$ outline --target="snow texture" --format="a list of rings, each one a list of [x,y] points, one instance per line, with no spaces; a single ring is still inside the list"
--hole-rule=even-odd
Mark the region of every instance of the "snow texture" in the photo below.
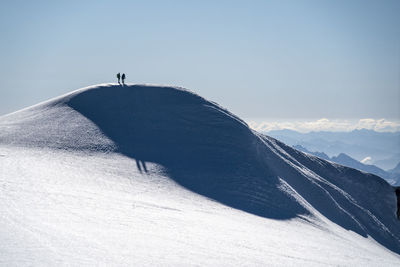
[[[344,265],[359,266],[400,264],[400,229],[396,216],[397,202],[393,188],[381,178],[327,161],[298,151],[272,138],[251,130],[242,120],[219,106],[185,89],[161,86],[104,84],[81,89],[0,118],[0,265],[19,265],[195,265]]]

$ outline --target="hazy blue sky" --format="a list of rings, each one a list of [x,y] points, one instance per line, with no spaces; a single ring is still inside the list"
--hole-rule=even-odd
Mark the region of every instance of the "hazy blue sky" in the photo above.
[[[339,0],[335,1],[314,0],[266,1],[2,1],[0,11],[0,71],[0,114],[4,114],[84,86],[106,82],[115,82],[115,75],[118,71],[127,73],[127,81],[133,83],[153,83],[183,86],[221,104],[240,116],[247,118],[295,119],[300,118],[358,119],[367,118],[400,120],[400,1]]]

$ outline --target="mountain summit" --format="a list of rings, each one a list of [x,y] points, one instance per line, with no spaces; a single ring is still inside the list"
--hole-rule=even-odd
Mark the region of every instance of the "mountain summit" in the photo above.
[[[218,227],[218,213],[228,218],[244,218],[245,225],[272,226],[277,231],[297,232],[299,239],[290,241],[306,247],[300,229],[310,233],[315,231],[337,245],[335,238],[357,240],[351,244],[367,255],[376,248],[373,239],[386,249],[400,254],[400,227],[396,217],[397,201],[393,188],[379,177],[329,162],[298,151],[272,138],[251,130],[244,121],[218,105],[182,88],[146,85],[120,85],[106,84],[85,88],[5,116],[0,117],[0,146],[4,152],[0,160],[2,164],[2,186],[0,190],[4,202],[0,206],[0,214],[9,214],[0,223],[7,229],[13,229],[15,235],[0,233],[9,242],[20,244],[10,248],[10,253],[34,252],[24,241],[24,229],[29,228],[29,235],[44,238],[43,249],[51,248],[63,255],[74,252],[64,243],[58,243],[56,235],[66,242],[81,242],[80,235],[94,248],[85,250],[87,255],[77,254],[76,259],[89,258],[99,252],[108,256],[105,262],[134,263],[121,256],[122,252],[103,247],[118,241],[108,232],[97,238],[81,229],[93,227],[94,221],[98,230],[124,231],[133,235],[127,246],[133,250],[144,248],[139,252],[142,263],[150,259],[150,252],[168,244],[177,250],[169,252],[184,258],[180,251],[184,248],[193,250],[195,263],[205,263],[207,252],[198,250],[205,244],[203,238],[213,234],[221,243],[224,235],[214,233],[227,229],[224,223]],[[149,224],[158,224],[157,237],[145,243],[134,238],[139,233],[142,238]],[[137,217],[148,223],[131,223],[136,232],[124,225],[124,220],[131,222],[134,216],[132,206],[143,205],[146,212]],[[269,237],[263,228],[254,228],[265,234],[258,245],[253,242],[250,257],[264,264],[263,255],[253,255]],[[182,234],[191,240],[185,241],[169,236],[174,231],[167,226],[174,222],[188,232]],[[189,231],[192,218],[199,218],[198,211],[210,222],[194,226],[195,232]],[[246,246],[246,237],[233,234],[232,245],[236,250],[241,242]],[[64,224],[56,218],[77,221],[75,229],[64,229]],[[107,216],[118,211],[119,219],[112,222],[98,214]],[[174,259],[166,260],[160,256],[158,263],[173,263]],[[218,247],[214,252],[221,255],[224,247]],[[332,263],[341,264],[339,259],[327,259]],[[220,230],[204,228],[209,223]],[[40,254],[50,264],[53,258]],[[326,252],[336,249],[329,246],[322,249]],[[95,204],[97,213],[87,207]],[[282,264],[287,263],[284,258],[276,257]],[[30,190],[38,183],[41,189]],[[41,168],[32,166],[36,160]],[[317,259],[312,252],[308,257]],[[394,262],[400,259],[393,254]]]

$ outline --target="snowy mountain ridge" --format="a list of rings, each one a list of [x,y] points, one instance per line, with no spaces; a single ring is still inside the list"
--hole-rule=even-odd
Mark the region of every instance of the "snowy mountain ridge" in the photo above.
[[[393,188],[381,178],[323,160],[296,150],[270,137],[253,131],[239,118],[216,104],[182,88],[148,85],[125,85],[106,84],[84,88],[8,115],[0,117],[0,180],[2,224],[0,249],[3,253],[0,262],[13,265],[67,262],[72,264],[97,263],[120,264],[201,264],[205,265],[237,263],[243,265],[303,263],[308,265],[333,264],[350,264],[348,257],[353,257],[352,265],[383,263],[394,265],[400,263],[400,235],[399,222],[396,217],[397,201]],[[282,254],[282,248],[288,251]]]

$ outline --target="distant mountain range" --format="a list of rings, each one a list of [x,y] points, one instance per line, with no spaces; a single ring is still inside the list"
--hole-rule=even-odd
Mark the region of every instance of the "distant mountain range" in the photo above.
[[[400,163],[393,169],[389,171],[386,171],[374,165],[365,164],[360,162],[355,159],[344,153],[340,153],[338,156],[330,157],[324,152],[312,152],[300,145],[295,145],[294,148],[296,149],[323,159],[332,161],[339,164],[357,169],[366,172],[374,174],[383,178],[393,185],[400,185]]]
[[[322,151],[331,157],[344,153],[359,161],[370,157],[371,159],[367,164],[372,164],[384,170],[388,171],[394,168],[400,161],[400,132],[391,133],[389,132],[378,132],[371,130],[362,129],[349,132],[328,132],[324,131],[318,132],[302,133],[291,130],[278,130],[266,132],[269,135],[280,140],[289,145],[300,145],[306,148],[310,151]]]

